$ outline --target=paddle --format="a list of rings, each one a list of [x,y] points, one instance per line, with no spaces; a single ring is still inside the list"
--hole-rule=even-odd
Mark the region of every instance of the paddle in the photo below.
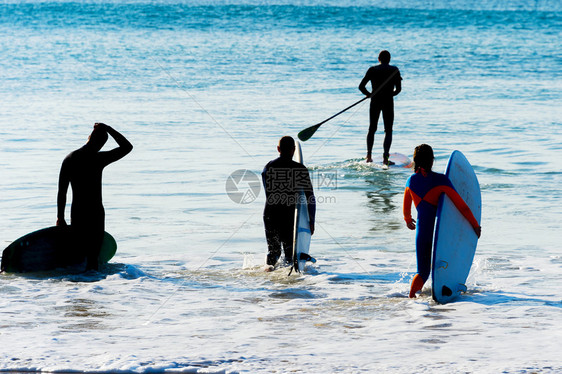
[[[311,138],[321,125],[341,114],[353,107],[357,105],[367,99],[371,97],[372,96],[367,96],[362,99],[344,109],[323,121],[313,126],[307,128],[303,130],[298,133],[298,137],[301,141],[305,141]]]

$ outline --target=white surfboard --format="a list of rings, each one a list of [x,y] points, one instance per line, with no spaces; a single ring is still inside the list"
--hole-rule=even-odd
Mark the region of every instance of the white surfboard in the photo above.
[[[366,164],[385,170],[387,170],[390,168],[410,168],[413,166],[413,162],[405,155],[400,153],[390,153],[389,156],[389,160],[395,164],[389,166],[383,164],[383,159],[382,155],[379,159],[372,160],[374,162]]]
[[[453,203],[447,196],[443,195],[440,199],[437,210],[437,220],[435,232],[432,273],[432,294],[435,301],[443,304],[451,301],[467,289],[465,283],[471,267],[476,249],[478,238],[471,225],[458,210]],[[454,151],[450,156],[445,173],[449,178],[456,190],[470,208],[477,221],[480,222],[481,216],[481,196],[480,187],[474,170],[464,155],[459,151]]]
[[[311,234],[307,199],[303,190],[301,189],[298,193],[298,199],[296,204],[295,215],[293,249],[293,269],[298,272],[304,271],[306,261],[313,259],[308,255],[311,239]],[[295,161],[304,164],[300,142],[296,141]]]

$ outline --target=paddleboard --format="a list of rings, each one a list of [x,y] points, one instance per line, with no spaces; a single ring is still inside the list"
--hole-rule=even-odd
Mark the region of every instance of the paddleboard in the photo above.
[[[36,231],[26,235],[18,239],[9,245],[2,253],[1,271],[10,272],[25,272],[44,271],[79,265],[85,261],[85,254],[80,252],[80,249],[72,245],[70,226],[60,227],[55,226]],[[101,263],[106,263],[115,255],[117,248],[116,240],[109,233],[105,232],[99,259]]]
[[[298,192],[298,197],[295,210],[295,216],[293,240],[293,269],[298,272],[303,271],[307,260],[315,262],[315,260],[308,254],[311,240],[311,234],[307,199],[304,192],[301,188]],[[300,142],[296,141],[295,161],[304,164]]]
[[[451,301],[467,290],[466,282],[473,260],[477,244],[478,238],[471,225],[457,209],[451,200],[444,193],[440,198],[437,210],[437,221],[435,230],[432,273],[432,295],[434,300],[443,304]],[[475,218],[480,222],[481,216],[481,193],[477,177],[472,167],[464,155],[459,151],[454,151],[450,156],[445,173],[449,178],[456,190],[470,208]]]
[[[390,153],[389,156],[389,161],[393,162],[393,165],[384,165],[382,155],[379,159],[375,159],[372,163],[365,163],[368,165],[385,170],[387,170],[390,168],[412,168],[413,162],[406,155],[399,153]]]

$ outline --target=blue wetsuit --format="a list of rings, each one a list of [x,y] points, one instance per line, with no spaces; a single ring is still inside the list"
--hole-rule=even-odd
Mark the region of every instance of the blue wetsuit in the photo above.
[[[438,201],[441,194],[444,193],[448,196],[463,215],[471,224],[475,228],[480,227],[470,209],[454,188],[448,177],[443,174],[432,172],[427,172],[420,170],[411,176],[407,181],[404,196],[403,212],[406,223],[414,222],[411,216],[411,203],[413,202],[417,210],[416,241],[417,267],[417,272],[422,278],[424,283],[429,278],[431,267],[432,246],[435,221]]]

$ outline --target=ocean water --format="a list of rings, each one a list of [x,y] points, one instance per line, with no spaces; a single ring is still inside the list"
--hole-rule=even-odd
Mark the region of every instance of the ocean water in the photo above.
[[[562,169],[562,53],[562,8],[559,1],[289,1],[187,1],[21,1],[0,1],[0,240],[4,247],[22,235],[55,224],[58,171],[65,155],[84,144],[94,122],[105,122],[124,134],[136,146],[131,154],[104,170],[104,198],[107,228],[120,246],[114,259],[98,273],[0,274],[0,371],[160,373],[164,372],[203,373],[561,373],[562,271]],[[381,170],[363,165],[369,104],[360,105],[326,123],[303,146],[304,160],[311,170],[318,200],[317,226],[310,252],[319,260],[302,274],[289,275],[286,269],[263,273],[266,247],[261,216],[265,199],[261,190],[240,203],[227,192],[228,177],[238,169],[257,174],[276,154],[276,141],[323,120],[362,98],[357,85],[382,48],[389,50],[403,77],[403,91],[396,99],[393,150],[410,156],[418,143],[431,143],[436,153],[435,170],[443,172],[450,152],[461,149],[475,168],[483,192],[482,234],[467,285],[469,291],[452,304],[440,305],[432,301],[429,282],[418,299],[407,299],[410,281],[416,270],[414,235],[404,224],[401,211],[403,187],[411,171],[404,169]],[[382,124],[375,138],[375,152],[382,153]]]

